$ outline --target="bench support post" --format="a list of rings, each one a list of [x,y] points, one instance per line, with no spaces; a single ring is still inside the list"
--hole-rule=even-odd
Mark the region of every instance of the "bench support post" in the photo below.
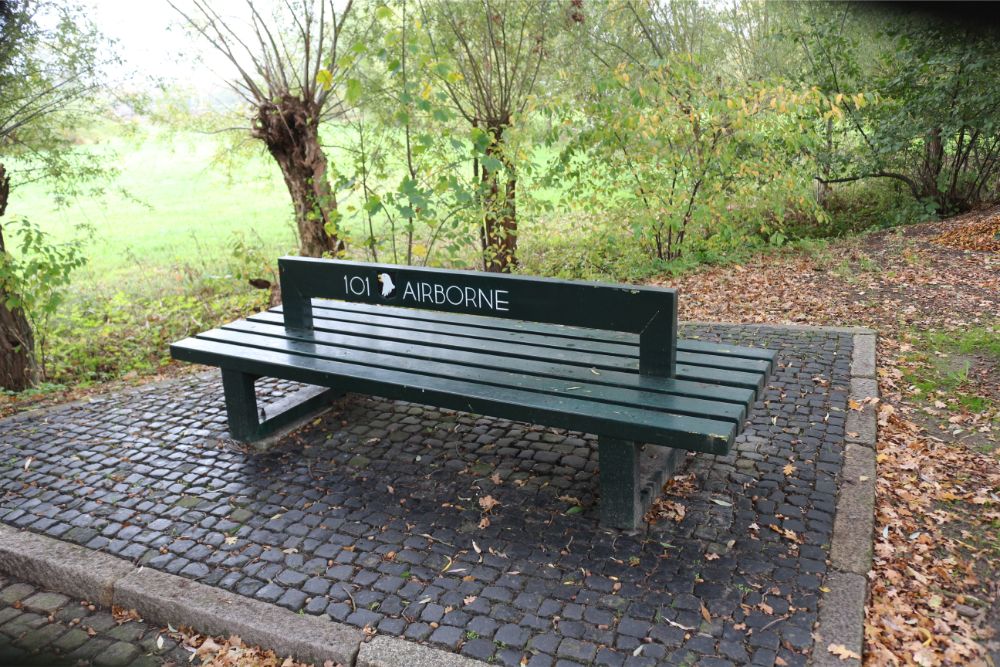
[[[641,522],[644,512],[641,500],[640,469],[641,445],[632,441],[600,436],[599,441],[600,498],[600,515],[602,525],[610,527],[632,530]]]
[[[342,395],[344,391],[325,387],[310,386],[262,408],[258,407],[254,386],[258,376],[231,369],[221,368],[230,436],[237,441],[257,444],[260,449],[266,448],[270,441],[281,436],[281,432],[293,430],[329,407],[331,400]]]
[[[260,424],[258,419],[256,395],[254,389],[254,384],[258,377],[253,375],[229,369],[222,368],[221,372],[230,434],[233,439],[244,441],[253,439],[259,429]]]

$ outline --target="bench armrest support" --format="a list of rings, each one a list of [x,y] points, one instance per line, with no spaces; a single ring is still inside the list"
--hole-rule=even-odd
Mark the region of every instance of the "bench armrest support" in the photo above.
[[[640,374],[645,375],[665,377],[674,377],[676,373],[676,363],[678,328],[677,309],[677,299],[674,298],[665,310],[658,311],[640,333],[639,366]]]

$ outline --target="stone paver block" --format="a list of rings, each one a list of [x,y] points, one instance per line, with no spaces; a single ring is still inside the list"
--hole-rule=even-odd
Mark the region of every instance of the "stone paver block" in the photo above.
[[[126,642],[120,641],[113,644],[96,656],[94,661],[96,665],[111,667],[124,667],[132,664],[133,660],[138,656],[140,652],[138,647],[133,644]]]
[[[39,592],[25,599],[22,603],[25,609],[36,612],[48,614],[53,613],[69,601],[68,597],[59,593],[47,592]]]
[[[26,598],[34,593],[36,589],[32,586],[26,583],[15,583],[3,589],[0,593],[0,603],[10,604]]]
[[[75,628],[70,628],[52,644],[63,652],[69,652],[77,648],[86,642],[90,638],[86,631]]]

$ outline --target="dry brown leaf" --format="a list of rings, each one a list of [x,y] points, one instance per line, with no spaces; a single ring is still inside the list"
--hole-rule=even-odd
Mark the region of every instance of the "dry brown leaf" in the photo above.
[[[483,511],[487,513],[491,512],[494,508],[500,504],[497,500],[490,495],[487,495],[479,498],[478,502]]]
[[[830,653],[838,657],[842,660],[855,659],[860,660],[861,656],[857,653],[847,648],[841,644],[831,644],[826,648]]]

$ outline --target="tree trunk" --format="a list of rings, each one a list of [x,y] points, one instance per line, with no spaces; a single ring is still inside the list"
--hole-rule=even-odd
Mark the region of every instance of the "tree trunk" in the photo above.
[[[0,387],[13,391],[22,391],[32,386],[34,378],[34,368],[33,357],[34,341],[31,328],[22,309],[18,308],[10,309],[7,305],[9,293],[0,285]],[[9,193],[9,179],[2,164],[0,164],[0,218],[5,214]],[[4,261],[6,252],[2,226],[0,224],[0,262]]]
[[[938,204],[939,212],[945,213],[947,208],[944,194],[940,190],[938,179],[943,166],[944,148],[942,140],[942,131],[939,126],[930,130],[925,141],[925,164],[921,174],[925,196],[933,197]]]
[[[490,129],[491,143],[487,150],[487,154],[503,162],[506,168],[506,178],[501,199],[499,172],[490,174],[483,167],[483,179],[487,184],[484,205],[485,209],[484,228],[482,239],[486,271],[508,273],[517,263],[516,177],[513,165],[506,160],[500,148],[502,139],[502,129],[498,130]]]
[[[253,130],[254,136],[262,140],[280,168],[292,200],[298,232],[301,256],[320,257],[326,254],[335,256],[344,249],[344,243],[339,234],[337,224],[337,201],[328,179],[328,162],[319,139],[319,110],[313,103],[287,95],[276,103],[267,103],[259,107]]]

